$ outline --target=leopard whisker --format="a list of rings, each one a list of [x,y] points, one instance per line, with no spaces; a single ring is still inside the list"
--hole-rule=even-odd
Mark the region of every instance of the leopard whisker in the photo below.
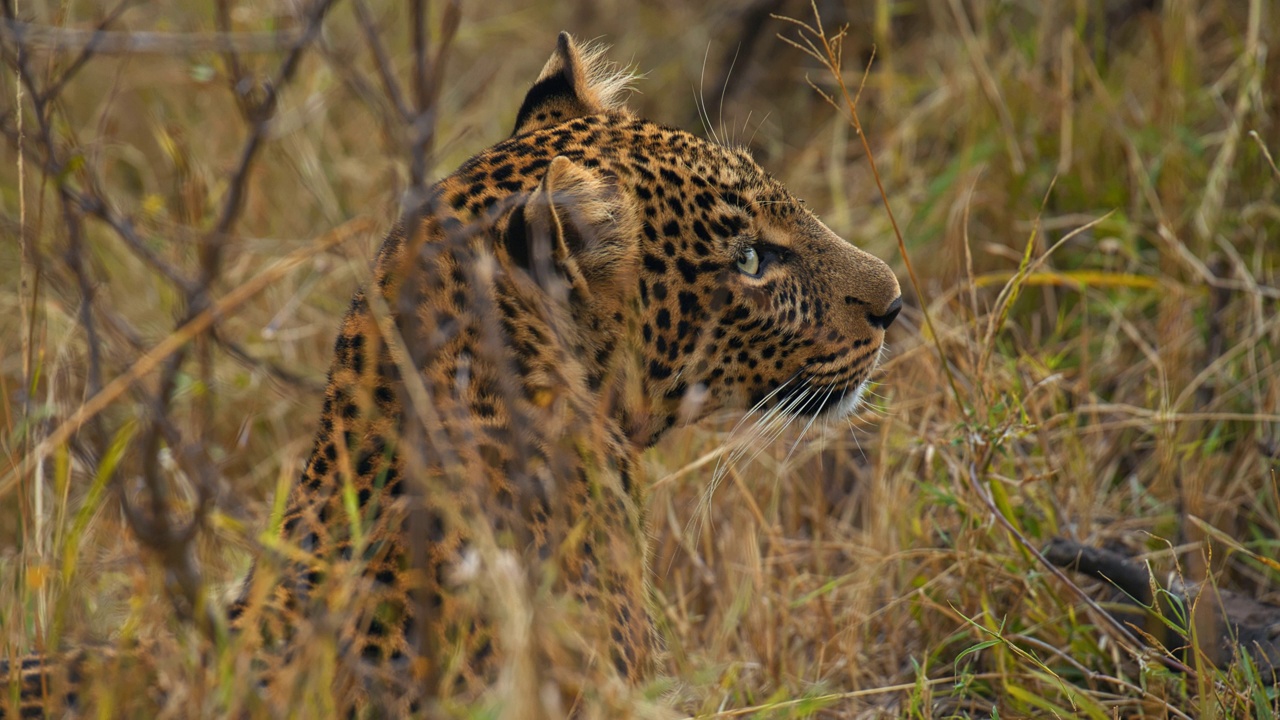
[[[730,431],[725,441],[726,444],[733,442],[736,434],[764,405],[787,386],[796,376],[792,376],[783,381],[780,385],[767,394],[754,404],[739,420]],[[745,441],[751,438],[749,435],[742,439]],[[753,427],[759,424],[753,422]],[[718,461],[717,470],[720,464]],[[770,413],[766,413],[766,417]]]
[[[753,462],[764,449],[775,442],[800,415],[792,411],[805,406],[808,401],[817,395],[810,386],[812,381],[807,381],[806,385],[798,395],[787,403],[787,411],[781,416],[782,424],[775,429],[769,429],[770,436],[767,442],[761,443],[747,461],[747,465]]]
[[[729,68],[724,77],[720,95],[718,111],[720,127],[721,144],[729,145],[733,139],[732,133],[726,127],[724,121],[724,103],[729,85],[729,80],[734,70],[741,48],[741,43],[736,47],[734,56]]]
[[[709,42],[704,55],[702,67],[700,74],[698,91],[695,95],[695,102],[699,115],[699,120],[702,125],[704,130],[711,139],[718,144],[722,144],[717,137],[714,126],[710,118],[705,99],[705,77],[707,61],[709,57],[710,49]]]
[[[783,464],[788,463],[815,422],[821,413],[814,413],[796,438],[786,456],[784,457]],[[829,387],[822,401],[819,405],[824,405],[835,391],[835,385]],[[841,394],[843,395],[843,390],[847,388],[847,380]]]
[[[864,461],[867,459],[866,452],[861,446],[858,436],[858,430],[860,429],[855,423],[855,418],[851,414],[848,418],[849,428],[849,435],[853,440],[858,451]]]
[[[737,436],[738,431],[748,422],[761,407],[781,391],[794,377],[785,381],[755,404],[734,426],[725,442],[735,445],[729,452],[719,458],[713,471],[710,491],[712,495],[727,471],[727,466],[733,463],[744,454],[752,441],[764,435],[764,429],[778,413],[781,405],[772,408],[756,421],[750,424],[742,436]]]
[[[793,411],[801,407],[809,391],[807,384],[812,381],[806,380],[806,386],[800,387],[797,393],[780,402],[768,411],[753,425],[749,439],[756,439],[772,433],[772,426],[781,418],[789,423]],[[747,452],[750,447],[749,443],[744,443],[730,455],[729,462],[733,462]],[[764,399],[767,400],[783,388],[781,386]]]
[[[709,518],[711,501],[728,471],[751,447],[751,441],[767,435],[773,435],[768,442],[760,444],[748,462],[754,459],[765,446],[773,441],[786,427],[795,416],[791,414],[791,410],[801,406],[810,395],[809,387],[802,387],[798,393],[772,408],[758,422],[753,423],[744,437],[742,443],[718,463],[711,480],[699,499],[698,507],[685,532],[700,530],[699,524],[704,518]],[[759,402],[755,407],[761,405],[782,389],[784,383]],[[775,433],[774,426],[778,424],[779,420],[783,422]]]

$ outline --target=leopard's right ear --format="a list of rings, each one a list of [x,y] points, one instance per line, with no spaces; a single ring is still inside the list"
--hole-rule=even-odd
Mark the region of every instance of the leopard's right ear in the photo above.
[[[560,32],[555,50],[526,96],[518,113],[513,136],[556,125],[578,117],[583,117],[621,108],[621,99],[634,75],[603,58],[608,47],[596,45],[581,46],[566,32]]]

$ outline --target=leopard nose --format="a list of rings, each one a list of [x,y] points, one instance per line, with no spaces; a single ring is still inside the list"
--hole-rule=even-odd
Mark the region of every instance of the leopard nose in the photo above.
[[[867,317],[868,321],[872,326],[886,331],[896,318],[902,307],[902,299],[900,295],[892,301],[885,312],[879,315],[868,312]]]

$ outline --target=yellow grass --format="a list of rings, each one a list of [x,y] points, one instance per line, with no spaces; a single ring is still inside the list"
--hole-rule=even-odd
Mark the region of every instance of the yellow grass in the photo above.
[[[1011,3],[992,0],[820,3],[829,40],[846,23],[840,81],[805,51],[804,29],[769,12],[815,25],[807,2],[715,4],[605,0],[529,5],[499,0],[465,3],[438,90],[435,141],[417,167],[436,178],[509,132],[521,99],[563,29],[613,44],[612,58],[648,71],[629,103],[647,117],[743,144],[838,232],[895,265],[908,297],[868,407],[853,421],[790,436],[732,466],[705,519],[694,515],[718,463],[734,448],[733,418],[675,431],[646,455],[658,620],[668,649],[662,674],[636,693],[637,714],[674,717],[1267,717],[1278,694],[1245,664],[1214,664],[1197,648],[1176,657],[1144,646],[1150,628],[1117,627],[1089,603],[1108,597],[1094,582],[1050,572],[1036,553],[1054,535],[1123,549],[1159,571],[1280,603],[1280,174],[1272,159],[1280,149],[1280,14],[1265,1],[1109,2]],[[6,67],[0,86],[0,441],[0,653],[139,639],[166,659],[147,679],[121,661],[88,695],[120,716],[270,716],[254,699],[235,640],[219,635],[220,612],[268,531],[275,495],[298,471],[310,446],[337,321],[411,188],[413,132],[395,107],[359,19],[364,6],[406,103],[413,104],[409,2],[337,2],[290,76],[242,180],[243,202],[227,203],[254,125],[241,116],[221,38],[235,43],[247,99],[260,99],[306,28],[305,3],[228,3],[221,35],[217,3],[168,1],[130,6],[110,21],[112,52],[90,56],[39,117],[33,95],[16,80],[13,24],[0,39]],[[21,0],[18,17],[44,28],[27,61],[41,88],[61,77],[109,6]],[[172,558],[139,544],[119,506],[121,492],[146,515],[157,479],[167,493],[172,535],[197,518],[188,575],[172,574]],[[314,673],[298,680],[298,716],[324,712],[337,649],[317,643]],[[163,389],[177,446],[148,422],[149,399]],[[450,2],[430,3],[430,53],[436,52]],[[62,188],[109,201],[102,211],[63,206]],[[44,127],[61,153],[50,166],[40,147]],[[92,338],[80,310],[86,287],[93,291]],[[130,221],[134,245],[103,217]],[[20,118],[27,157],[15,152]]]

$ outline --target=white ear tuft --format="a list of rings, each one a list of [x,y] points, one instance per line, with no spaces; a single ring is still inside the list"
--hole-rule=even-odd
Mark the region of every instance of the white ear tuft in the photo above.
[[[620,67],[606,58],[607,45],[580,45],[567,33],[563,32],[558,36],[557,47],[528,92],[518,113],[513,136],[560,124],[576,118],[623,109],[623,102],[631,83],[637,76],[632,70]]]

